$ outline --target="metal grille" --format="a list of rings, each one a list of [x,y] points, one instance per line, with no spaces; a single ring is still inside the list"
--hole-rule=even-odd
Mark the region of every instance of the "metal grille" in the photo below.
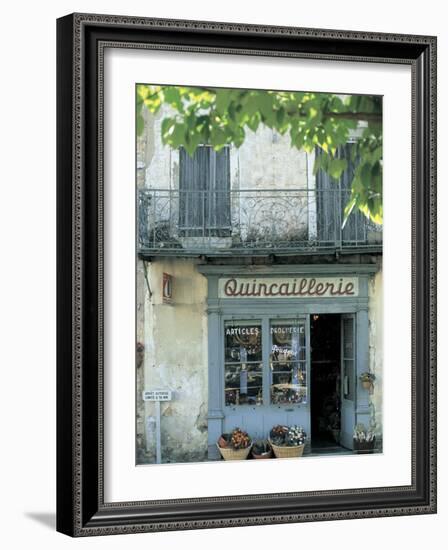
[[[283,252],[320,250],[377,248],[381,246],[382,238],[381,226],[374,225],[361,215],[356,219],[356,231],[350,232],[341,229],[342,216],[333,221],[324,234],[319,231],[319,204],[326,204],[331,211],[342,212],[345,198],[336,185],[333,189],[300,189],[224,190],[216,189],[198,190],[140,189],[138,195],[138,236],[140,253],[163,254],[171,251],[178,254],[199,253],[210,253],[223,254],[229,251],[246,253],[257,252]],[[185,213],[185,204],[203,205],[205,214],[189,220]],[[215,210],[212,205],[220,205]]]

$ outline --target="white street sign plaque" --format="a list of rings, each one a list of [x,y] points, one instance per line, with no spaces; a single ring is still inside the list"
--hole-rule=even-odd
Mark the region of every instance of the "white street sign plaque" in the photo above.
[[[171,390],[148,390],[143,392],[143,400],[146,401],[171,401],[172,398],[172,394]]]
[[[160,465],[161,461],[161,402],[168,402],[172,400],[172,390],[165,390],[159,389],[157,390],[144,390],[142,396],[144,401],[155,402],[156,414],[155,422],[156,424],[156,463]],[[149,424],[152,421],[147,420]]]

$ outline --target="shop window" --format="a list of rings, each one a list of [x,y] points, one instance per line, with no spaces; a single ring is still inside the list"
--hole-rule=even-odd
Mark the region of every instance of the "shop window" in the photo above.
[[[271,345],[269,366],[270,370],[270,399],[272,404],[289,404],[306,403],[307,397],[306,364],[307,364],[306,353],[305,321],[287,320],[285,321],[272,321],[270,325],[270,337]]]
[[[182,236],[197,237],[224,237],[230,235],[230,158],[229,147],[225,147],[217,152],[210,146],[200,145],[191,157],[184,148],[180,148],[179,155],[179,231]]]
[[[225,389],[225,406],[244,405],[260,405],[264,404],[285,405],[307,403],[307,368],[306,325],[305,320],[288,319],[286,320],[272,320],[269,324],[269,336],[263,339],[261,321],[238,320],[225,322],[224,327],[225,362],[224,367]],[[265,355],[269,360],[265,365],[265,373],[263,367],[263,345],[270,346]],[[263,397],[263,378],[269,386]],[[269,403],[264,403],[263,398],[269,398]]]
[[[262,330],[261,321],[249,321],[239,320],[225,323],[224,329],[225,347],[225,406],[240,405],[261,405],[263,401],[263,374],[262,351]]]

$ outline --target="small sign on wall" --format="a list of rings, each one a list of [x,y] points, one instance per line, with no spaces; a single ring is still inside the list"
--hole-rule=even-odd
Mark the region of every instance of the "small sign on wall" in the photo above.
[[[172,397],[172,393],[171,390],[145,390],[143,393],[143,400],[146,401],[166,401],[171,401]]]
[[[163,274],[162,287],[162,299],[163,303],[167,304],[171,304],[172,302],[173,283],[173,279],[172,275],[169,274],[164,272]]]
[[[161,445],[161,402],[170,402],[172,399],[172,391],[167,389],[156,389],[154,390],[147,390],[143,391],[142,397],[145,402],[155,402],[155,411],[156,415],[155,419],[152,417],[148,417],[146,421],[147,423],[147,445],[150,446],[150,441],[152,438],[152,426],[155,420],[156,451],[156,463],[161,464],[161,454],[162,450]]]

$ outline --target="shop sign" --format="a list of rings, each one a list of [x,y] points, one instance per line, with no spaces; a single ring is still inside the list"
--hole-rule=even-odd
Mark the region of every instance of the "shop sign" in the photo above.
[[[334,298],[357,297],[359,289],[358,281],[358,277],[294,277],[290,278],[219,278],[218,293],[219,298]]]

